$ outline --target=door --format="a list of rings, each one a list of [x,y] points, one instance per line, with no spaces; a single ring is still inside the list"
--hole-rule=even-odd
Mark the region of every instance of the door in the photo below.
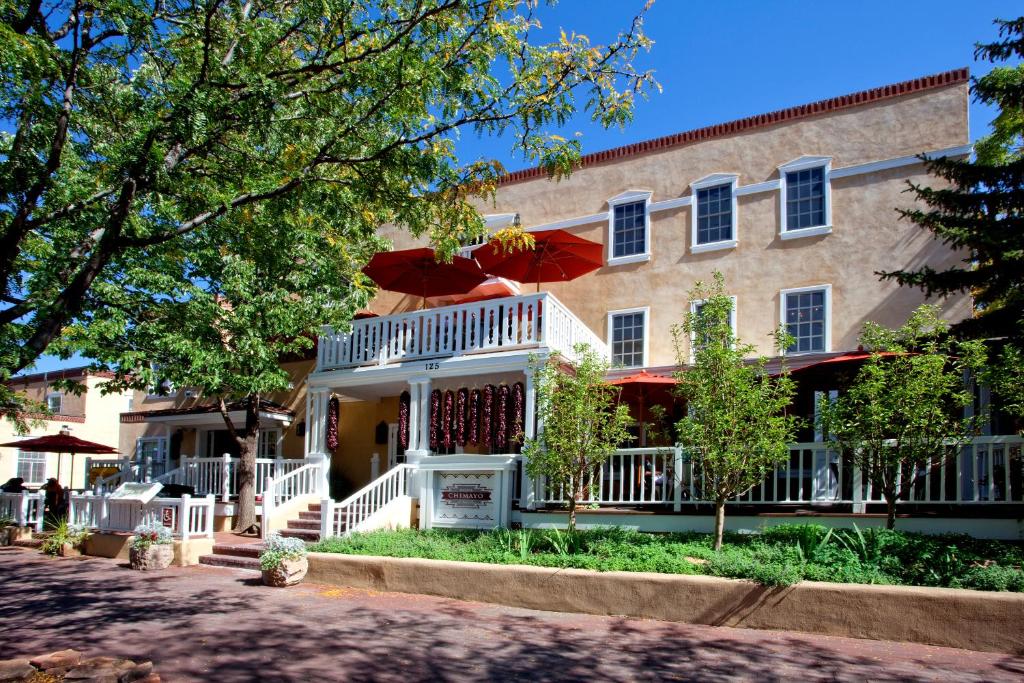
[[[390,469],[406,461],[404,450],[399,446],[398,431],[398,423],[389,423],[388,428],[387,457],[387,468]]]

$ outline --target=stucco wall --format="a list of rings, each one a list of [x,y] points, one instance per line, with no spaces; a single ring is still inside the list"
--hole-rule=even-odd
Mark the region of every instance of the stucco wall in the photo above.
[[[907,181],[940,184],[918,164],[831,180],[832,234],[783,241],[778,235],[781,220],[778,189],[737,197],[737,248],[696,254],[691,251],[691,207],[651,213],[651,256],[648,262],[605,267],[572,282],[543,284],[602,338],[607,338],[608,311],[650,306],[648,367],[674,364],[669,326],[680,321],[688,307],[687,293],[697,280],[708,280],[716,269],[724,273],[729,293],[737,297],[738,335],[765,354],[774,356],[770,334],[780,323],[780,289],[823,284],[832,284],[831,351],[854,349],[865,320],[897,326],[924,300],[922,293],[879,280],[876,272],[930,264],[940,269],[960,258],[913,224],[900,220],[895,208],[912,206],[911,197],[905,193]],[[778,166],[804,155],[831,156],[833,169],[968,144],[967,84],[959,84],[625,159],[581,168],[561,183],[540,179],[502,185],[494,201],[479,204],[482,213],[519,213],[525,228],[608,211],[608,199],[628,190],[650,191],[654,202],[691,195],[690,183],[713,173],[737,173],[739,186],[779,179]],[[380,314],[417,306],[419,300],[383,291],[371,307]],[[608,222],[604,218],[568,231],[607,244]],[[955,321],[970,313],[966,296],[940,302],[945,316]],[[416,243],[407,234],[389,231],[398,249]]]

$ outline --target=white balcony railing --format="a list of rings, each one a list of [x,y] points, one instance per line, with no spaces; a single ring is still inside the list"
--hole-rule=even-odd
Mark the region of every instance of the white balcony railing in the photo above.
[[[317,371],[363,366],[382,365],[418,359],[448,357],[472,353],[546,347],[572,359],[574,345],[586,342],[601,355],[608,356],[607,345],[549,292],[531,294],[415,311],[354,321],[349,332],[335,332],[328,327],[319,341]]]

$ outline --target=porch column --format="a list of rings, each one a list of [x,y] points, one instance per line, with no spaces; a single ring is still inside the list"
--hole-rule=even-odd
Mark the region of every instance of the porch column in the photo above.
[[[306,419],[307,423],[306,436],[306,458],[320,458],[321,464],[321,493],[326,496],[329,489],[330,454],[326,452],[326,425],[327,407],[331,392],[326,388],[310,388],[307,393],[307,404]]]
[[[410,446],[406,453],[406,463],[414,464],[429,454],[429,430],[430,408],[431,378],[423,376],[410,378]]]
[[[409,387],[410,401],[408,421],[408,445],[406,449],[407,453],[411,451],[418,451],[420,447],[419,430],[419,406],[420,384],[417,382],[410,382]]]
[[[535,438],[537,434],[536,409],[536,390],[533,373],[528,368],[525,372],[524,434],[526,441]],[[535,481],[528,474],[526,466],[526,458],[522,458],[523,470],[521,474],[521,495],[519,503],[521,508],[536,509]]]

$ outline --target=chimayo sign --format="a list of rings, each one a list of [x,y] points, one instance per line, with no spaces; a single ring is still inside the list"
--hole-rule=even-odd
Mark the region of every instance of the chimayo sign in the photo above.
[[[429,456],[420,461],[419,466],[423,477],[420,500],[426,502],[427,509],[422,511],[421,524],[426,527],[485,529],[507,526],[511,510],[510,490],[515,470],[515,460],[508,456],[456,455],[452,456]]]

